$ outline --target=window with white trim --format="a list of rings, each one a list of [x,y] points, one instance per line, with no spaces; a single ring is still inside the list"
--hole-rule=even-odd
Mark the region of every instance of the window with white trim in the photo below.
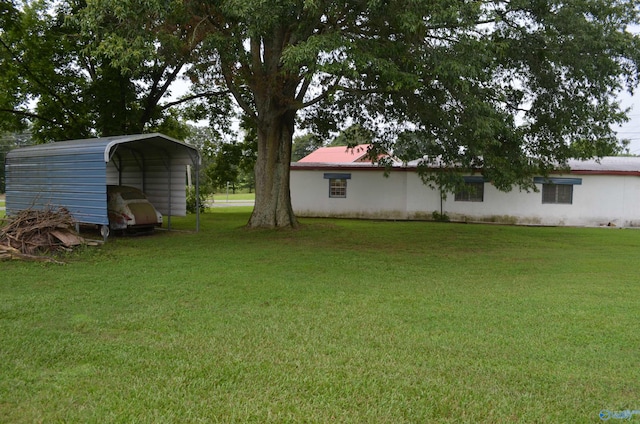
[[[337,178],[335,179],[329,179],[329,198],[346,198],[347,188],[347,179]]]
[[[351,178],[351,174],[335,173],[325,173],[323,178],[329,180],[329,198],[347,198],[347,180]]]

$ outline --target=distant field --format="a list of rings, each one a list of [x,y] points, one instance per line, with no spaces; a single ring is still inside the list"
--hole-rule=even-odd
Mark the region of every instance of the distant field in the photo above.
[[[246,200],[255,200],[255,193],[228,193],[228,197],[226,193],[217,193],[213,195],[214,201],[225,201],[228,199],[229,201]]]
[[[201,232],[159,231],[152,236],[114,238],[100,248],[89,248],[65,257],[67,266],[13,261],[0,263],[0,423],[54,422],[83,423],[119,422],[392,423],[493,423],[600,422],[599,414],[615,416],[640,409],[640,323],[637,316],[640,309],[640,231],[617,229],[538,228],[442,223],[304,219],[300,231],[251,231],[244,228],[252,208],[219,208],[202,215]],[[175,229],[194,229],[194,216],[173,219]]]

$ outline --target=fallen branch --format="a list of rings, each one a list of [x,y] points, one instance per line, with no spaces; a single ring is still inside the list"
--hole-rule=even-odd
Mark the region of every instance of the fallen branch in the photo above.
[[[0,259],[20,259],[62,263],[45,255],[60,251],[69,251],[75,246],[86,244],[85,240],[75,232],[75,221],[69,211],[64,208],[55,210],[50,209],[40,210],[26,209],[5,220],[5,224],[0,230]]]
[[[59,261],[51,257],[47,256],[30,255],[22,253],[17,249],[13,248],[9,246],[0,246],[0,260],[14,259],[44,262],[60,264],[64,264],[64,262]]]

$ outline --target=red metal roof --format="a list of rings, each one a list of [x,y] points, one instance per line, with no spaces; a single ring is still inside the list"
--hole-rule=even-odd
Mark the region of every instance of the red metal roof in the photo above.
[[[567,164],[569,169],[565,170],[561,168],[551,173],[555,175],[557,174],[608,175],[619,175],[636,176],[640,177],[640,157],[603,157],[598,159],[582,160],[570,159]],[[375,171],[381,169],[379,165],[372,163],[368,160],[364,160],[359,162],[335,162],[331,163],[316,160],[305,163],[293,163],[290,169],[299,170],[361,170],[365,171],[370,170]],[[420,160],[415,160],[404,164],[397,161],[393,163],[393,171],[413,171],[417,170]],[[480,172],[480,169],[476,169],[475,172]],[[442,169],[437,166],[436,169]]]
[[[367,154],[370,144],[363,144],[350,148],[345,146],[325,147],[320,148],[301,159],[297,162],[314,163],[350,163],[368,161]]]

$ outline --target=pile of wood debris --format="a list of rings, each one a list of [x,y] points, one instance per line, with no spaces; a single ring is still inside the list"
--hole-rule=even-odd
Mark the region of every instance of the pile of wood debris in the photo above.
[[[7,259],[22,259],[52,262],[59,262],[52,257],[47,255],[63,251],[71,251],[75,246],[86,244],[85,240],[77,234],[73,217],[66,208],[54,210],[38,210],[28,209],[8,218],[0,229],[0,260]]]

